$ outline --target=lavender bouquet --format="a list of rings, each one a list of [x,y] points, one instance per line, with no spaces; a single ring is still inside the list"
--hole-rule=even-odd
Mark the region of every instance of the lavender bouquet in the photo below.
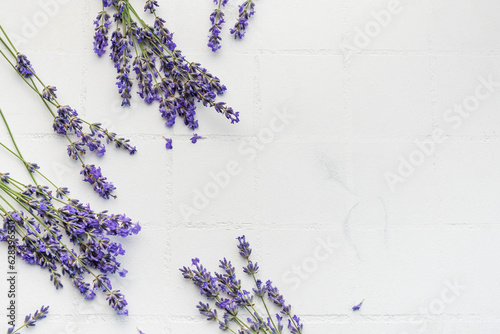
[[[191,280],[204,296],[215,304],[216,309],[212,309],[209,303],[199,302],[197,307],[200,313],[210,321],[217,322],[222,330],[240,334],[262,333],[275,334],[282,334],[284,329],[283,318],[288,318],[288,330],[293,334],[303,334],[303,325],[298,317],[291,314],[291,306],[286,304],[284,298],[270,280],[265,283],[255,277],[259,270],[258,264],[251,261],[250,256],[252,251],[244,235],[237,238],[239,242],[238,248],[241,256],[247,261],[247,265],[243,268],[243,272],[251,276],[255,282],[254,295],[242,288],[240,280],[236,278],[235,269],[229,260],[220,260],[220,267],[224,272],[212,274],[200,264],[200,260],[196,258],[192,260],[193,269],[185,267],[180,269],[184,278]],[[266,294],[269,301],[279,308],[280,312],[273,317],[265,300]],[[260,314],[255,306],[254,297],[260,300],[265,309],[265,315]],[[217,309],[224,313],[221,318],[218,314]],[[247,316],[246,322],[243,313]]]
[[[0,24],[0,42],[6,51],[0,49],[0,53],[3,57],[23,80],[41,99],[43,103],[53,118],[53,130],[58,134],[65,137],[68,141],[67,152],[72,159],[79,161],[82,165],[82,169],[80,173],[84,176],[84,181],[92,185],[94,190],[104,199],[115,197],[112,193],[116,188],[112,183],[107,181],[107,178],[103,176],[99,167],[85,163],[83,157],[88,151],[93,152],[98,156],[103,156],[106,151],[106,144],[111,144],[126,150],[131,154],[136,153],[136,148],[130,144],[128,139],[118,137],[116,133],[110,131],[102,127],[100,123],[90,123],[85,120],[80,118],[76,110],[67,105],[63,105],[59,102],[56,94],[57,88],[44,83],[36,73],[31,63],[25,55],[18,52],[16,48],[12,43],[2,26]]]
[[[109,237],[120,237],[124,238],[139,232],[142,227],[123,214],[108,214],[107,211],[94,212],[89,205],[69,197],[69,190],[64,187],[58,187],[43,174],[41,173],[37,164],[26,161],[19,150],[1,109],[0,114],[6,126],[13,143],[14,149],[9,148],[5,143],[0,142],[0,147],[23,163],[33,183],[26,184],[7,172],[0,172],[0,218],[3,222],[3,226],[0,230],[0,242],[6,242],[13,251],[27,263],[40,266],[48,271],[56,289],[63,287],[62,276],[67,275],[73,286],[78,289],[85,299],[93,299],[99,290],[107,293],[107,299],[110,305],[119,314],[127,315],[126,300],[120,290],[113,290],[108,275],[117,273],[124,278],[128,270],[122,269],[118,257],[126,253],[120,244]],[[50,186],[39,184],[35,175],[43,178]],[[93,278],[92,284],[86,282],[87,275]]]
[[[147,0],[144,9],[154,16],[154,25],[149,25],[143,20],[128,0],[102,0],[102,11],[98,13],[95,22],[94,51],[99,57],[106,53],[106,49],[110,41],[110,55],[117,73],[117,81],[118,91],[122,99],[122,106],[129,106],[131,102],[132,83],[134,74],[137,85],[137,93],[146,103],[150,104],[154,102],[158,103],[160,113],[167,127],[173,126],[178,116],[190,130],[195,130],[199,125],[196,119],[196,103],[200,102],[205,106],[214,108],[217,112],[222,114],[233,123],[239,122],[239,113],[235,111],[224,102],[216,102],[217,96],[222,95],[226,89],[219,79],[211,74],[198,63],[188,61],[177,47],[173,40],[173,35],[165,25],[166,21],[156,14],[157,0]],[[107,38],[112,26],[111,39]],[[110,21],[112,16],[114,24]]]

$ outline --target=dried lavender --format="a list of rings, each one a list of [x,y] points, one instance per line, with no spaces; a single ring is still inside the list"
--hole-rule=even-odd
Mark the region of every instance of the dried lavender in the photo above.
[[[20,329],[25,328],[27,328],[35,326],[37,321],[39,321],[47,316],[49,307],[50,306],[44,307],[43,304],[40,310],[36,310],[34,314],[32,315],[30,314],[25,317],[24,324],[20,327],[14,330],[14,326],[10,328],[7,330],[7,334],[18,334]]]
[[[218,7],[212,12],[210,16],[210,20],[212,24],[211,28],[209,30],[210,33],[208,45],[212,50],[214,52],[221,48],[220,44],[221,40],[220,34],[222,30],[222,26],[225,22],[224,17],[224,13],[221,8],[227,4],[228,0],[214,0],[214,2]]]
[[[286,304],[284,298],[270,280],[265,283],[255,277],[259,270],[258,264],[251,261],[250,256],[252,251],[244,236],[236,238],[239,242],[238,247],[240,255],[247,260],[247,265],[243,268],[244,272],[252,277],[256,287],[252,289],[253,293],[242,289],[241,282],[236,276],[234,266],[225,258],[219,261],[222,272],[212,274],[201,264],[198,258],[192,259],[192,268],[183,266],[180,270],[184,278],[192,281],[193,283],[208,300],[212,301],[216,308],[212,308],[209,303],[198,302],[197,309],[207,320],[217,322],[221,330],[228,330],[235,334],[265,333],[272,334],[282,334],[284,329],[283,318],[288,318],[288,329],[291,334],[303,334],[303,325],[298,317],[291,314],[291,306]],[[271,302],[281,310],[272,317],[265,300],[266,295]],[[265,309],[266,313],[263,317],[255,308],[254,298],[260,300]],[[218,314],[217,310],[222,311],[222,317]]]
[[[127,302],[120,290],[113,290],[110,280],[107,275],[118,274],[123,277],[127,272],[117,259],[126,253],[119,242],[113,241],[112,237],[125,237],[137,234],[142,227],[123,214],[108,214],[107,211],[99,212],[93,211],[89,204],[84,204],[77,200],[69,197],[69,190],[64,187],[58,187],[41,173],[37,165],[26,161],[17,146],[3,114],[0,110],[3,119],[13,142],[15,151],[0,141],[0,146],[20,160],[25,166],[34,184],[26,184],[15,178],[9,173],[0,173],[0,218],[3,222],[0,232],[0,242],[8,242],[10,246],[14,247],[18,256],[27,263],[39,266],[49,271],[51,280],[57,289],[63,287],[62,276],[67,275],[73,286],[78,289],[85,299],[93,299],[99,289],[107,293],[107,299],[110,305],[118,314],[127,315]],[[40,185],[36,179],[36,175],[42,177],[50,186]],[[18,235],[15,239],[10,239],[11,231]],[[93,277],[92,284],[86,281],[87,276]]]
[[[89,152],[93,152],[98,156],[103,156],[106,151],[106,144],[111,144],[117,147],[127,150],[130,155],[136,153],[136,148],[130,144],[128,139],[118,137],[116,133],[110,131],[102,127],[101,123],[90,123],[79,117],[77,111],[69,106],[60,104],[57,99],[56,87],[49,85],[45,85],[42,81],[36,74],[30,62],[26,56],[18,52],[1,26],[0,27],[4,36],[0,35],[0,42],[6,50],[6,52],[0,49],[0,53],[11,66],[23,79],[26,84],[34,91],[38,94],[45,106],[51,114],[53,118],[53,129],[56,133],[66,137],[69,142],[67,149],[68,156],[82,164],[82,170],[81,174],[84,175],[84,181],[90,183],[98,194],[104,198],[117,197],[111,194],[115,188],[111,183],[106,181],[100,174],[100,169],[92,165],[86,165],[82,157]]]
[[[235,39],[241,39],[244,37],[248,23],[249,18],[255,14],[255,4],[253,0],[246,0],[243,4],[239,6],[239,16],[237,21],[234,27],[229,31],[233,34]]]
[[[199,126],[196,116],[196,103],[201,102],[204,106],[213,107],[217,112],[222,114],[233,123],[239,122],[239,113],[235,111],[224,102],[216,102],[217,96],[222,95],[226,89],[219,79],[211,74],[199,64],[185,59],[173,40],[173,33],[168,30],[163,19],[155,14],[159,2],[152,0],[147,0],[144,9],[154,16],[154,24],[150,25],[143,21],[128,0],[102,0],[103,8],[95,20],[96,27],[94,41],[94,49],[99,56],[104,54],[109,38],[110,44],[110,55],[117,73],[117,81],[118,91],[122,99],[122,106],[129,106],[130,102],[134,77],[138,87],[137,93],[146,103],[150,104],[157,101],[161,115],[164,119],[167,127],[173,126],[178,117],[182,119],[184,123],[189,129],[194,130]],[[112,10],[114,14],[110,15],[107,10]],[[115,24],[111,24],[111,16]],[[110,26],[115,26],[110,32]]]

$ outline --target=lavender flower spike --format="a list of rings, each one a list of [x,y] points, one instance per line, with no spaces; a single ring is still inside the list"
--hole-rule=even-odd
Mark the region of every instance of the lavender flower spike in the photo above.
[[[94,51],[98,56],[102,56],[106,52],[106,48],[108,45],[108,39],[107,34],[111,23],[110,16],[106,11],[103,11],[98,14],[94,23],[96,27],[95,29],[94,42]]]
[[[35,72],[30,62],[27,57],[23,54],[18,53],[17,55],[16,64],[16,68],[17,70],[24,78],[28,78],[35,74]]]
[[[246,0],[243,4],[239,6],[239,17],[237,22],[234,27],[230,30],[231,34],[234,34],[235,39],[241,39],[244,37],[248,23],[249,18],[255,14],[255,3],[251,0]]]
[[[210,16],[210,20],[212,24],[211,28],[209,30],[210,33],[208,45],[212,50],[214,52],[221,48],[220,42],[221,40],[220,34],[222,29],[222,26],[225,21],[224,18],[224,14],[222,10],[221,11],[221,6],[225,6],[229,0],[214,0],[214,3],[219,6],[214,10]]]
[[[24,328],[25,327],[27,328],[35,326],[37,321],[38,321],[46,317],[48,313],[49,306],[46,307],[42,306],[39,312],[37,309],[33,315],[33,316],[30,314],[25,317],[24,324],[20,327],[18,329],[14,329],[14,326],[10,328],[7,330],[7,334],[18,334],[20,329]]]
[[[95,165],[84,165],[82,170],[80,174],[84,175],[84,181],[89,183],[94,186],[94,190],[104,199],[108,199],[111,197],[117,198],[113,194],[112,196],[111,192],[116,189],[111,182],[106,182],[107,178],[102,175],[100,167],[96,167]]]

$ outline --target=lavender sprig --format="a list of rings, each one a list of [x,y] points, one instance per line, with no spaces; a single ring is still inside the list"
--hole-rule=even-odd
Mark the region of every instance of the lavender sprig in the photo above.
[[[255,4],[253,0],[246,0],[243,4],[239,6],[239,16],[237,21],[234,27],[230,31],[231,34],[233,34],[235,39],[241,39],[244,37],[248,23],[249,18],[255,14]]]
[[[209,303],[198,302],[197,309],[207,320],[217,322],[221,330],[228,330],[236,334],[236,331],[231,328],[232,323],[236,324],[239,334],[261,333],[276,334],[282,334],[284,328],[283,317],[288,317],[288,324],[287,328],[291,334],[303,334],[303,325],[298,317],[291,314],[291,306],[286,304],[284,298],[270,280],[265,283],[255,277],[259,270],[258,264],[251,261],[250,256],[252,251],[244,235],[237,238],[239,242],[237,246],[241,256],[247,260],[247,265],[243,268],[243,272],[253,277],[256,287],[252,290],[254,295],[242,288],[241,281],[237,279],[234,266],[226,259],[221,260],[219,268],[223,269],[222,273],[211,273],[201,264],[198,258],[192,259],[192,267],[184,267],[180,269],[184,278],[192,281],[195,286],[199,289],[201,294],[211,301],[223,314],[222,318],[218,314],[217,309],[212,308]],[[266,312],[266,316],[259,314],[254,306],[254,296],[258,297],[264,305]],[[272,316],[264,298],[266,294],[271,302],[280,308],[280,312]],[[242,317],[240,309],[246,311],[250,316],[245,321]]]
[[[0,42],[7,51],[5,52],[0,49],[0,53],[3,57],[22,78],[25,83],[40,97],[43,103],[53,117],[53,122],[52,127],[55,132],[66,137],[69,143],[67,150],[68,156],[82,164],[82,174],[86,174],[86,165],[82,157],[89,152],[93,152],[98,156],[103,156],[106,151],[106,144],[113,144],[118,148],[122,148],[128,151],[129,154],[135,154],[136,148],[130,144],[128,139],[120,138],[115,133],[103,128],[100,123],[90,123],[79,117],[77,111],[69,106],[60,104],[56,94],[57,88],[50,85],[45,85],[35,72],[30,62],[26,56],[18,52],[6,33],[0,24],[0,29],[3,35],[0,35]],[[93,187],[102,198],[116,197],[109,193],[116,188],[112,185],[107,188],[108,191],[102,191],[101,187]],[[101,14],[100,20],[106,20],[106,15]],[[104,47],[105,42],[103,40],[100,45]],[[87,130],[83,129],[85,125],[89,128]],[[44,88],[39,89],[39,85]]]
[[[196,119],[196,103],[200,102],[205,106],[214,108],[217,112],[222,114],[233,123],[238,123],[240,114],[222,102],[216,102],[217,96],[222,95],[226,89],[219,79],[211,74],[199,64],[187,61],[173,40],[173,33],[168,30],[165,20],[156,15],[157,1],[147,0],[144,10],[154,16],[154,23],[150,25],[143,21],[128,0],[103,0],[104,11],[100,12],[96,20],[102,20],[103,16],[111,14],[103,13],[109,10],[115,12],[112,16],[115,23],[110,40],[110,55],[117,73],[117,81],[118,91],[121,96],[123,106],[130,105],[131,94],[134,76],[137,83],[137,94],[148,104],[156,102],[167,127],[173,126],[178,118],[182,119],[185,125],[192,130],[196,129],[199,125]],[[96,30],[96,39],[102,39],[103,33]],[[97,54],[99,55],[103,49],[99,48]],[[223,4],[228,0],[222,0]]]
[[[110,237],[119,236],[123,238],[138,233],[142,227],[123,214],[108,214],[107,211],[95,212],[89,206],[69,197],[69,190],[64,187],[58,187],[37,169],[31,167],[37,164],[27,163],[18,148],[9,129],[16,153],[0,141],[0,146],[20,160],[25,166],[34,183],[26,184],[12,177],[11,173],[0,173],[0,218],[4,225],[0,229],[0,242],[7,242],[26,263],[38,265],[48,270],[56,288],[63,288],[62,275],[67,275],[72,284],[87,299],[93,299],[99,289],[107,293],[107,299],[112,308],[119,314],[127,315],[127,302],[119,290],[113,290],[108,275],[117,273],[123,277],[127,272],[118,261],[118,257],[125,253],[120,243],[113,241]],[[35,178],[35,174],[45,179],[55,190],[55,195],[50,187],[39,184]],[[85,280],[88,275],[94,278],[91,285]],[[11,231],[17,234],[18,238],[11,239]],[[66,244],[63,234],[71,243]],[[2,117],[7,125],[4,115],[0,109]],[[27,327],[31,326],[31,322],[27,322]]]
[[[36,310],[32,317],[31,313],[25,317],[24,324],[20,327],[14,330],[14,326],[10,328],[7,330],[7,334],[18,334],[19,332],[22,328],[27,328],[35,326],[37,321],[39,321],[47,316],[49,307],[50,306],[44,307],[43,304],[40,310]]]
[[[225,22],[224,17],[224,13],[221,9],[221,5],[223,7],[227,4],[228,0],[213,0],[217,7],[210,16],[210,20],[212,24],[211,28],[209,30],[210,33],[208,45],[214,53],[221,48],[220,44],[221,40],[220,34],[222,30],[222,26]]]

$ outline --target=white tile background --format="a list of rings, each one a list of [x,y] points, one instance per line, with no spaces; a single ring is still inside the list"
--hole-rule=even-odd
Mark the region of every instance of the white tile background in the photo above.
[[[166,19],[178,45],[188,59],[201,62],[229,87],[224,100],[241,112],[241,123],[233,126],[212,110],[199,108],[200,134],[206,137],[194,146],[189,141],[191,133],[179,123],[174,129],[165,129],[156,109],[136,99],[132,108],[122,110],[114,83],[115,72],[108,58],[98,59],[92,52],[92,21],[99,10],[99,1],[37,0],[1,1],[0,22],[11,34],[17,34],[20,49],[30,57],[39,75],[48,83],[57,86],[61,100],[73,106],[90,121],[103,121],[113,130],[132,139],[140,151],[133,157],[111,149],[103,159],[92,159],[117,186],[118,200],[100,201],[80,179],[79,170],[65,155],[65,141],[52,133],[50,118],[39,101],[4,63],[0,63],[0,106],[7,114],[25,157],[36,162],[59,184],[69,186],[74,195],[100,209],[126,213],[143,224],[142,234],[124,242],[127,252],[123,262],[129,273],[126,279],[115,278],[113,283],[125,293],[130,304],[129,318],[115,316],[102,297],[88,303],[66,282],[66,288],[56,292],[45,271],[19,263],[18,318],[44,304],[51,304],[50,316],[27,333],[136,333],[137,326],[147,333],[218,333],[218,327],[203,320],[194,307],[200,297],[195,288],[182,279],[177,269],[197,256],[213,270],[224,255],[239,265],[235,237],[246,233],[262,269],[261,277],[273,279],[305,323],[305,333],[499,333],[500,270],[497,264],[500,247],[500,190],[499,86],[456,128],[443,118],[448,109],[472,97],[480,85],[479,77],[500,82],[500,2],[491,0],[294,0],[256,1],[256,12],[244,41],[233,41],[225,31],[222,51],[214,56],[206,46],[212,0],[160,0],[160,15]],[[412,173],[392,189],[386,180],[387,172],[396,173],[403,159],[419,156],[416,141],[429,140],[435,130],[443,130],[447,138],[433,150]],[[2,171],[24,172],[17,162],[2,153]],[[336,244],[326,258],[314,258],[315,250],[328,239]],[[229,169],[234,171],[227,183],[213,189],[213,176]],[[229,1],[226,28],[235,20],[238,0]],[[164,150],[162,135],[174,137],[174,151]],[[380,24],[375,18],[395,6],[399,10]],[[198,212],[187,217],[180,211],[196,201]],[[215,191],[207,202],[196,198],[196,192]],[[365,302],[358,313],[349,308],[364,298]],[[0,279],[0,294],[5,302],[6,281]],[[304,267],[309,270],[300,278],[291,270]],[[359,37],[367,28],[371,37]],[[6,139],[5,130],[0,130],[0,139]],[[6,327],[3,315],[0,327]]]

